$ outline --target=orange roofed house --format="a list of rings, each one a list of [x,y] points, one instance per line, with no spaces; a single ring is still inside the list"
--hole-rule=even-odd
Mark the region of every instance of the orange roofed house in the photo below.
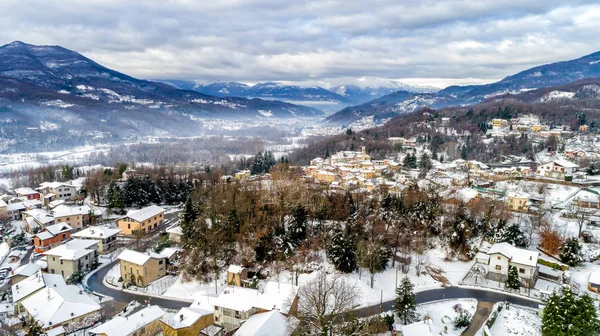
[[[71,238],[71,234],[72,228],[68,225],[64,223],[61,223],[48,226],[42,231],[36,234],[33,239],[36,250],[43,251],[47,250]]]

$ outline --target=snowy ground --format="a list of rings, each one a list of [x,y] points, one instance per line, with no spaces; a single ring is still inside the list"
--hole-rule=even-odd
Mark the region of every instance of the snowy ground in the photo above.
[[[211,298],[218,296],[216,293],[220,293],[225,287],[224,279],[226,279],[226,273],[220,277],[221,281],[218,281],[217,291],[215,292],[215,283],[213,282],[208,283],[196,281],[196,280],[184,282],[180,275],[176,280],[163,294],[163,296],[170,297],[174,297],[189,300],[193,300],[203,302],[209,302]]]
[[[453,321],[458,315],[454,308],[457,304],[461,305],[463,309],[469,312],[472,316],[475,314],[477,305],[477,300],[473,299],[460,299],[456,300],[449,300],[426,304],[417,306],[417,313],[422,321],[426,316],[432,320],[432,335],[440,335],[459,336],[466,328],[455,330],[454,328]],[[448,333],[444,333],[446,329]]]
[[[518,306],[510,305],[508,309],[504,308],[498,315],[493,326],[490,330],[493,336],[513,336],[517,335],[528,336],[541,336],[541,319],[537,314],[537,310]]]

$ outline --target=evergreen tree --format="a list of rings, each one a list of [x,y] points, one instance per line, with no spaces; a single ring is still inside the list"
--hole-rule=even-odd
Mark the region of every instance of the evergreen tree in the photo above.
[[[423,153],[419,161],[419,168],[421,171],[426,173],[427,172],[432,168],[432,164],[427,153]]]
[[[577,238],[570,238],[565,241],[561,247],[559,256],[562,262],[566,263],[570,266],[577,266],[583,262],[582,248]]]
[[[122,193],[119,187],[116,183],[114,183],[114,182],[110,184],[107,194],[108,195],[107,200],[107,204],[108,208],[113,209],[123,209],[125,206],[121,194]]]
[[[180,220],[182,225],[189,225],[193,223],[198,217],[198,213],[196,208],[194,205],[191,197],[188,197],[184,205],[183,211],[182,212],[180,216]]]
[[[288,228],[288,233],[290,241],[296,246],[300,245],[306,238],[307,223],[308,221],[307,216],[307,212],[303,206],[297,206],[293,211],[292,218],[291,222]]]
[[[416,312],[416,303],[414,291],[414,286],[408,277],[405,277],[401,282],[399,287],[396,290],[396,299],[394,304],[394,308],[395,312],[399,318],[405,325],[414,321],[417,317]]]
[[[339,226],[334,229],[331,242],[326,252],[327,256],[335,267],[338,270],[345,273],[350,273],[357,269],[357,261],[356,254],[357,244],[355,239],[348,229],[345,230]]]
[[[519,278],[518,269],[514,266],[510,266],[507,280],[505,284],[507,289],[513,289],[518,290],[520,287],[520,282]]]
[[[499,242],[506,242],[513,245],[521,248],[525,248],[528,244],[527,239],[524,234],[521,230],[518,224],[514,223],[513,225],[507,226],[500,230],[500,237],[496,240]]]
[[[257,174],[261,174],[263,171],[264,165],[264,161],[262,152],[259,151],[254,157],[252,161],[251,170],[251,174],[255,175]]]
[[[597,335],[600,331],[600,322],[597,316],[593,299],[586,293],[579,298],[574,295],[570,287],[565,286],[562,290],[562,296],[554,291],[547,301],[542,316],[542,336],[590,336]]]
[[[461,202],[455,210],[454,215],[450,223],[451,227],[448,233],[450,236],[450,246],[455,249],[457,249],[459,253],[466,254],[468,251],[468,245],[467,243],[472,234],[471,228],[472,228],[474,223],[473,219],[469,216],[466,210],[465,204]]]

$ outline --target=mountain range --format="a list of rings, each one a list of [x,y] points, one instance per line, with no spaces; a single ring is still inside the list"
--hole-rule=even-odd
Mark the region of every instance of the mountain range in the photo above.
[[[279,100],[291,103],[318,107],[326,112],[330,111],[334,112],[349,105],[355,105],[401,90],[412,92],[434,92],[440,89],[430,87],[411,86],[395,81],[380,82],[375,85],[347,85],[335,86],[328,89],[317,86],[302,86],[292,85],[276,82],[263,82],[252,85],[236,82],[218,82],[206,84],[202,84],[195,81],[173,80],[161,80],[180,89],[191,90],[208,95],[222,97],[232,97],[257,98],[271,100]]]
[[[358,105],[347,107],[328,117],[326,121],[336,124],[346,124],[368,116],[381,120],[400,114],[410,113],[424,107],[439,108],[473,104],[500,96],[513,95],[537,89],[563,85],[586,78],[600,77],[600,51],[574,60],[559,62],[538,66],[507,77],[497,82],[483,85],[457,86],[451,86],[434,93],[417,93],[405,91],[398,91]]]
[[[88,114],[92,111],[128,111],[147,112],[151,115],[158,113],[173,115],[187,115],[199,118],[209,117],[230,118],[257,118],[276,117],[285,118],[311,116],[317,116],[323,113],[318,109],[281,102],[237,97],[216,97],[189,90],[182,90],[164,83],[138,79],[105,67],[78,53],[58,46],[39,46],[18,42],[13,42],[0,47],[0,106],[16,109],[26,107],[53,108],[71,112],[80,112]]]

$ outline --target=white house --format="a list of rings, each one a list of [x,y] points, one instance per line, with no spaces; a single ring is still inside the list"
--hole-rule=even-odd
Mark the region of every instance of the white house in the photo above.
[[[505,282],[508,277],[509,267],[514,266],[517,268],[521,282],[524,287],[532,288],[536,283],[538,270],[537,261],[540,253],[518,248],[510,244],[504,242],[495,244],[491,247],[487,253],[490,257],[489,262],[488,278],[493,280]]]
[[[127,317],[120,316],[116,316],[110,320],[89,330],[90,335],[120,336],[144,334],[151,335],[162,331],[161,324],[157,322],[166,314],[159,306],[151,305]]]
[[[257,335],[266,336],[281,336],[290,334],[288,327],[287,318],[276,309],[265,313],[256,314],[252,316],[245,322],[242,325],[232,336],[253,336]]]
[[[116,241],[118,233],[122,230],[116,228],[112,228],[104,226],[93,226],[85,229],[76,233],[72,234],[72,237],[81,239],[85,239],[98,241],[98,252],[102,254],[109,252],[116,246]]]
[[[567,176],[572,176],[579,166],[576,164],[563,159],[559,159],[539,166],[536,171],[537,175],[559,179],[563,179]]]

